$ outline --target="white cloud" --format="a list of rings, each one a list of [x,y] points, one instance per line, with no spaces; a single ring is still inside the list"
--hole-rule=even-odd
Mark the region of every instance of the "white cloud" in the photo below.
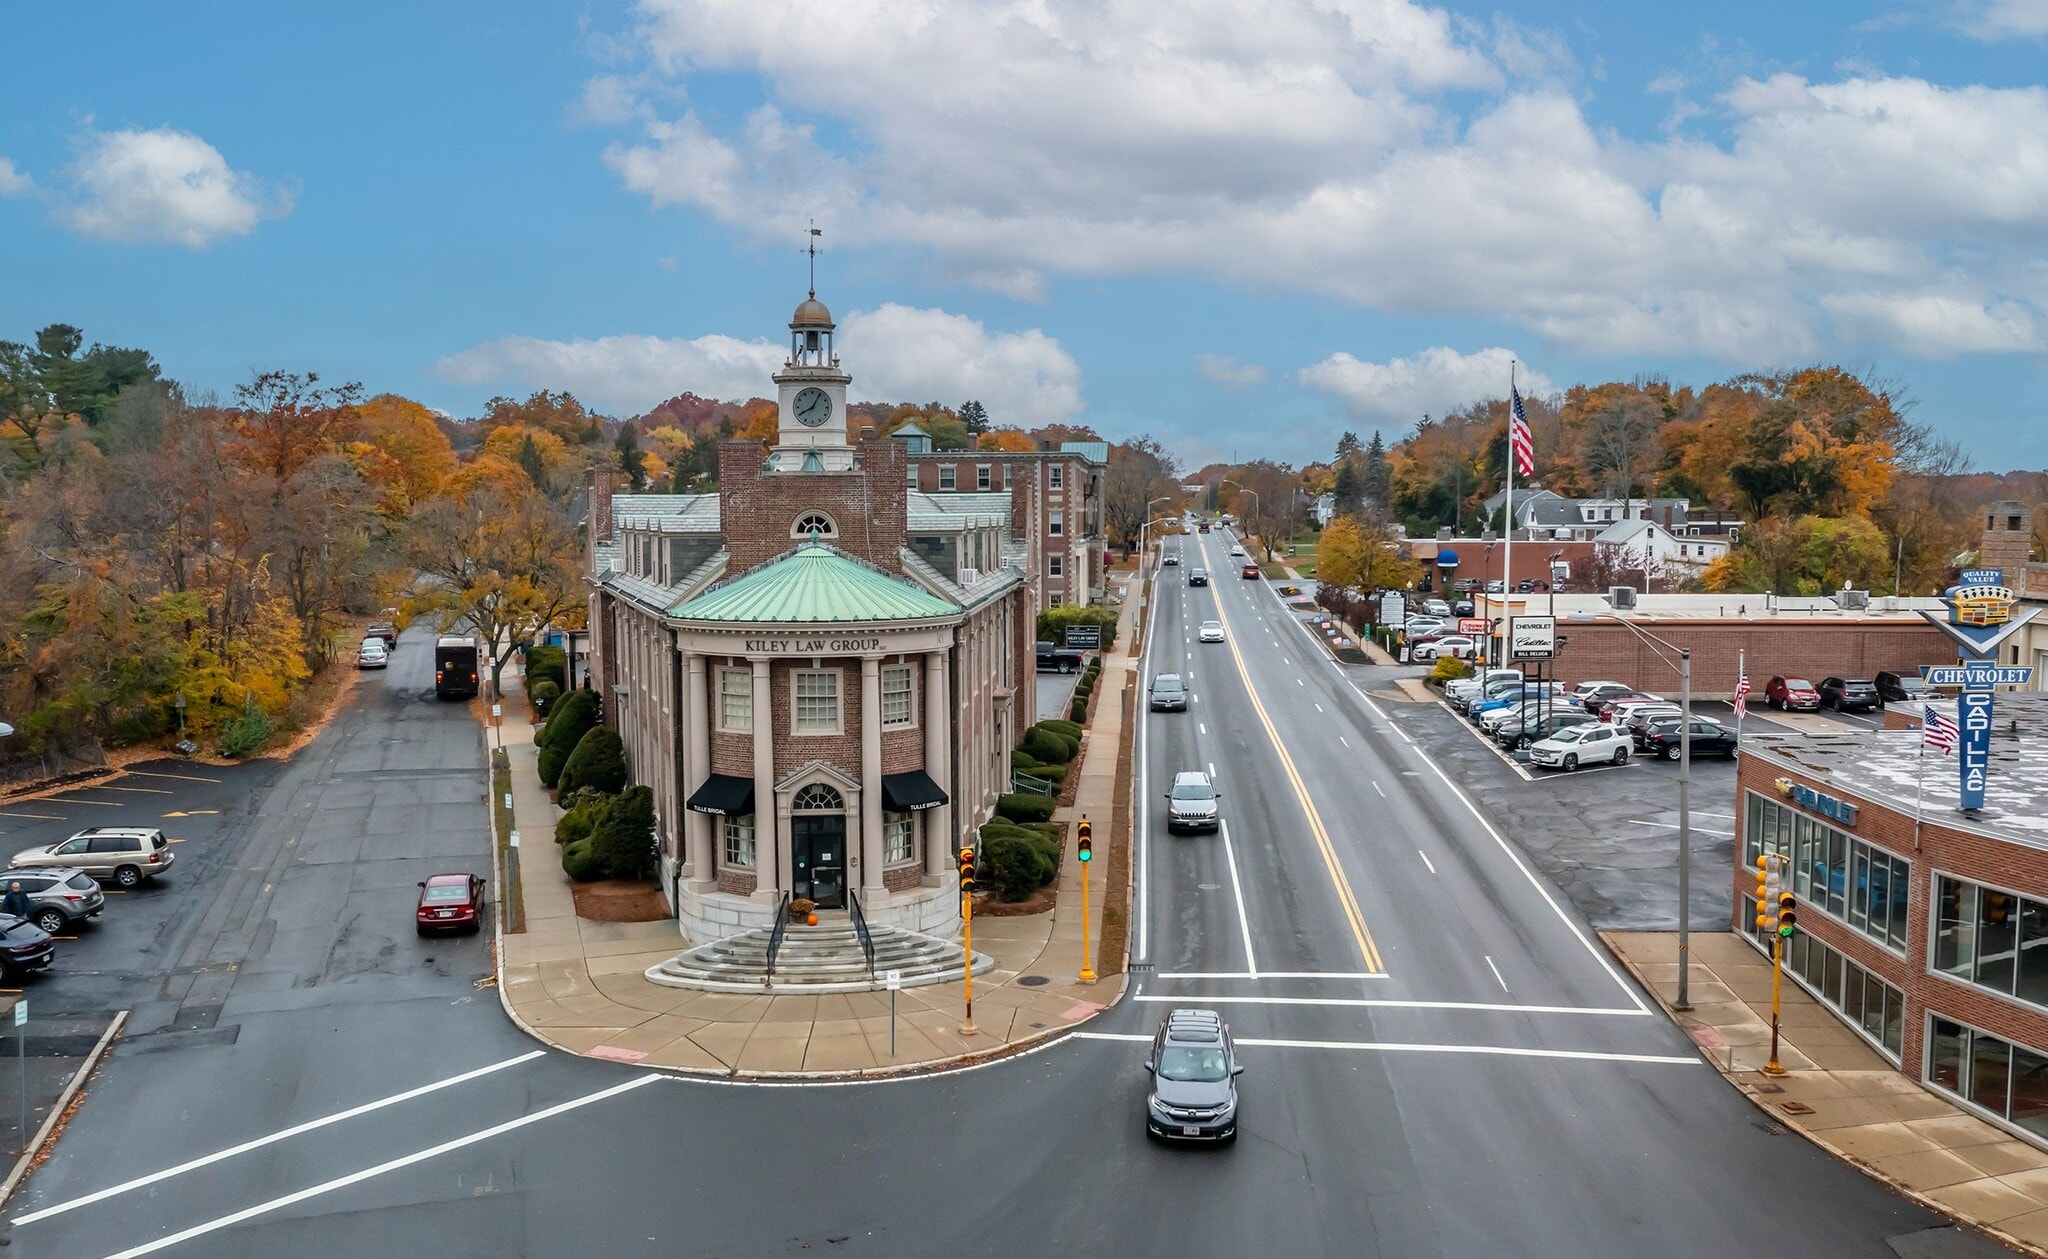
[[[1405,314],[1504,317],[1558,344],[1604,354],[1677,354],[1751,364],[1826,352],[1850,331],[1880,352],[1928,344],[2000,343],[1969,310],[2006,329],[2048,330],[2048,281],[2031,261],[2048,241],[2048,90],[1944,85],[1847,68],[1835,82],[1739,79],[1716,99],[1668,75],[1653,90],[1675,95],[1665,134],[1638,140],[1594,130],[1568,81],[1580,74],[1562,40],[1498,21],[1488,30],[1408,0],[998,0],[972,7],[852,0],[809,8],[640,0],[640,74],[675,91],[700,74],[758,76],[769,100],[737,123],[650,114],[605,154],[627,188],[765,240],[790,239],[814,215],[841,245],[896,244],[929,253],[942,276],[1040,301],[1051,277],[1181,273],[1258,291],[1303,292]],[[1842,318],[1877,295],[1917,304],[1914,324]],[[2024,30],[2048,0],[1988,0],[1979,15]],[[1686,139],[1682,132],[1699,109],[1713,113],[1724,141]]]
[[[570,113],[570,121],[595,126],[616,126],[639,119],[652,118],[651,110],[640,100],[636,86],[627,78],[616,75],[600,75],[588,81],[579,100]]]
[[[2048,0],[1988,0],[1988,2],[1968,3],[1959,6],[1958,23],[1962,30],[1974,37],[1987,41],[2048,36]]]
[[[1197,354],[1197,361],[1202,379],[1232,387],[1246,387],[1264,383],[1268,378],[1268,370],[1261,364],[1240,364],[1231,356],[1207,354]]]
[[[1299,371],[1299,382],[1338,398],[1353,416],[1406,425],[1426,414],[1445,415],[1475,401],[1506,397],[1515,353],[1505,348],[1487,348],[1468,355],[1446,347],[1433,347],[1406,358],[1394,358],[1383,363],[1363,361],[1342,351]],[[1553,390],[1548,378],[1523,364],[1516,369],[1515,378],[1523,396],[1544,396]]]
[[[1032,425],[1072,418],[1082,410],[1082,372],[1058,341],[1038,330],[991,334],[980,322],[944,311],[886,304],[870,312],[853,312],[841,321],[836,346],[854,381],[850,395],[857,401],[981,400],[998,423]],[[625,335],[564,341],[515,336],[493,340],[439,360],[435,375],[458,383],[499,387],[566,389],[603,410],[632,415],[685,390],[709,397],[741,399],[772,394],[771,376],[787,358],[784,344],[714,334],[691,339]]]
[[[291,193],[266,188],[261,181],[231,169],[219,151],[196,135],[164,127],[146,131],[122,130],[89,134],[69,172],[75,198],[59,212],[60,221],[77,233],[106,241],[172,244],[198,249],[223,236],[247,234],[265,217],[281,217],[291,209]]]
[[[20,170],[4,157],[0,157],[0,197],[13,197],[27,193],[34,188],[34,184],[28,173]]]

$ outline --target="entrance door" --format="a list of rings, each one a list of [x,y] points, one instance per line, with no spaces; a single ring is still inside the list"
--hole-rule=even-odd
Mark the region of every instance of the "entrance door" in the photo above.
[[[845,907],[846,824],[844,815],[808,816],[799,815],[792,818],[792,838],[793,892],[795,896],[812,900],[820,909]]]

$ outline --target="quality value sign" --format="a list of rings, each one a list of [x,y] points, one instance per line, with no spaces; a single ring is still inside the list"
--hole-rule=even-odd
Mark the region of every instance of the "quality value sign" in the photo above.
[[[1551,616],[1519,616],[1510,619],[1508,650],[1508,658],[1512,660],[1549,660],[1555,656],[1555,618]]]

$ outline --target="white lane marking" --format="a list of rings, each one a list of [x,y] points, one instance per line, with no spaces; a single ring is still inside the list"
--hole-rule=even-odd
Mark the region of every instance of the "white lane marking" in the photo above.
[[[1164,1002],[1292,1006],[1437,1010],[1457,1010],[1500,1013],[1578,1015],[1621,1017],[1647,1017],[1651,1011],[1629,1008],[1587,1007],[1365,998],[1323,998],[1260,996],[1175,995],[1147,994],[1133,999],[1145,1003]]]
[[[1153,978],[1160,980],[1225,980],[1238,979],[1281,980],[1345,980],[1385,979],[1390,977],[1386,972],[1274,972],[1268,971],[1254,975],[1243,972],[1182,972],[1154,974]]]
[[[1372,784],[1375,790],[1383,799],[1387,797],[1384,789],[1380,787],[1376,780],[1372,780]]]
[[[1190,700],[1194,703],[1200,703],[1199,695],[1190,692]]]
[[[1662,1065],[1702,1065],[1702,1059],[1695,1057],[1616,1053],[1608,1052],[1555,1050],[1500,1046],[1381,1042],[1310,1041],[1254,1038],[1238,1038],[1238,1046],[1257,1047],[1486,1055]]]
[[[223,782],[223,779],[193,775],[168,773],[152,771],[130,770],[126,776],[133,777],[144,777],[174,779],[185,781],[193,781],[217,784]]]
[[[1305,682],[1299,676],[1294,680],[1296,680],[1298,686],[1305,686]]]
[[[1216,777],[1216,770],[1213,762],[1208,762],[1207,764],[1208,772],[1212,780]]]
[[[1118,1033],[1083,1031],[1074,1033],[1071,1038],[1087,1040],[1131,1043],[1150,1042],[1155,1038],[1151,1035],[1140,1033]]]
[[[1631,824],[1674,830],[1680,829],[1678,824],[1626,819]],[[1712,828],[1693,825],[1689,828],[1694,832],[1732,838],[1733,832],[1717,830]]]
[[[1206,723],[1198,723],[1198,733],[1206,737]]]
[[[1418,854],[1422,859],[1432,875],[1436,875],[1437,871],[1426,852],[1418,849]]]
[[[1240,920],[1241,935],[1246,957],[1246,968],[1252,978],[1257,978],[1258,974],[1249,924],[1238,869],[1235,862],[1227,821],[1218,821],[1231,879],[1233,892]]]
[[[288,1194],[113,1254],[109,1259],[135,1259],[337,1190],[392,1172],[633,1090],[669,1077],[651,1072],[601,1091],[579,1097],[447,1142]]]
[[[1348,739],[1341,735],[1340,736],[1340,743],[1348,749],[1349,746]]]
[[[51,1217],[187,1173],[194,1170],[352,1118],[422,1097],[437,1091],[474,1080],[547,1055],[543,1049],[533,1051],[290,1127],[221,1151],[52,1206],[15,1217],[14,1224],[23,1225]]]
[[[1317,712],[1320,713],[1324,712],[1322,707],[1318,702],[1314,706]]]
[[[1493,973],[1497,981],[1505,992],[1509,991],[1504,979],[1490,956],[1486,956],[1485,959],[1490,969]]]
[[[1712,812],[1701,810],[1692,811],[1699,816],[1722,818],[1734,820],[1736,815]]]
[[[134,787],[103,786],[95,789],[119,792],[157,794],[175,794],[171,789],[161,789]]]

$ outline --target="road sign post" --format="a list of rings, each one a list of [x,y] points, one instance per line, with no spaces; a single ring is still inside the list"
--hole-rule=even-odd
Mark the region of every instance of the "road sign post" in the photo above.
[[[890,1055],[893,1059],[896,1055],[897,1029],[896,1023],[897,1015],[897,993],[901,988],[902,972],[898,969],[890,969],[885,972],[885,986],[890,995]]]
[[[20,1148],[23,1153],[27,1151],[30,1139],[27,1128],[25,1030],[28,1018],[28,1000],[23,996],[14,1007],[14,1022],[18,1051],[19,1083],[19,1126]]]
[[[1092,824],[1085,814],[1078,824],[1077,856],[1081,875],[1081,962],[1078,978],[1079,982],[1091,984],[1097,982],[1097,976],[1092,966],[1089,936],[1089,869],[1092,862]]]

